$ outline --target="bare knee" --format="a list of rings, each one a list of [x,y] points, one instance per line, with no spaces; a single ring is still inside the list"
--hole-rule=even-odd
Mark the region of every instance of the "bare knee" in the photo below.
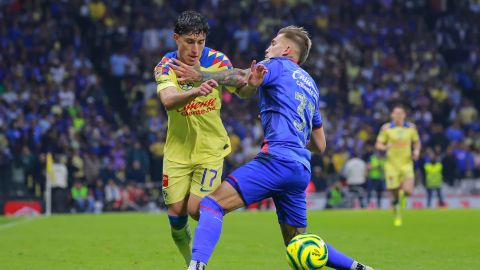
[[[408,196],[412,194],[414,186],[414,180],[413,178],[409,178],[403,182],[401,188],[406,193],[404,194]]]
[[[210,198],[217,202],[220,207],[222,207],[225,213],[226,214],[239,208],[243,207],[245,205],[240,195],[234,187],[228,182],[224,181],[219,187],[219,188],[209,195]]]
[[[201,197],[191,194],[189,199],[188,204],[187,211],[189,216],[193,219],[197,221],[199,220],[199,214],[200,202],[202,199]]]
[[[188,203],[188,209],[187,207],[188,214],[191,218],[197,221],[199,220],[200,216],[200,203],[204,199],[196,196],[191,197]],[[216,201],[213,197],[211,193],[210,195],[208,196]]]
[[[167,211],[168,215],[173,216],[182,216],[187,215],[187,205],[185,200],[183,201],[182,201],[167,205]]]
[[[197,221],[199,220],[199,204],[189,204],[188,207],[188,215],[193,219]]]

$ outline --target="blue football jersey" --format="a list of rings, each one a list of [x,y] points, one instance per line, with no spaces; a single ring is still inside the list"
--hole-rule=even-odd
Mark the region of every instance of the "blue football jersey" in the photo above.
[[[312,129],[319,128],[322,126],[322,119],[319,110],[319,91],[314,81],[310,75],[298,65],[286,57],[277,57],[260,62],[269,69],[259,89],[259,96],[261,120],[264,131],[265,140],[262,148],[262,152],[267,152],[279,157],[284,158],[292,159],[302,163],[310,170],[310,165],[311,153],[306,147],[310,139]]]

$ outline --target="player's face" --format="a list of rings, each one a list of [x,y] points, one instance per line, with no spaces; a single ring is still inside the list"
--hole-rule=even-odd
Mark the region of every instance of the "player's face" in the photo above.
[[[201,56],[202,51],[205,46],[205,41],[206,37],[205,33],[195,34],[191,34],[179,35],[174,32],[174,38],[176,42],[178,49],[178,55],[180,60],[188,65],[192,66],[197,64]]]
[[[406,113],[404,109],[398,107],[394,109],[391,114],[391,119],[396,123],[402,123],[404,122],[406,117]]]
[[[270,46],[266,49],[265,54],[265,58],[279,57],[288,55],[288,53],[290,49],[290,44],[289,44],[287,39],[283,37],[283,34],[279,34],[281,35],[278,35],[271,41]]]

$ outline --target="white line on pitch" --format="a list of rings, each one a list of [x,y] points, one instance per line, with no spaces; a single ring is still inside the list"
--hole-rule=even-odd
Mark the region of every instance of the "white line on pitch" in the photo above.
[[[35,219],[37,218],[35,217],[27,217],[29,218],[22,219],[18,221],[9,222],[5,224],[0,225],[0,231],[1,231],[24,224],[29,223]]]

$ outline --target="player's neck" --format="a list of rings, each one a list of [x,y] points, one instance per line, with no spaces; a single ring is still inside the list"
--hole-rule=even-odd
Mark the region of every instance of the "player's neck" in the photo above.
[[[394,125],[397,126],[404,126],[405,122],[406,121],[397,121],[399,122],[393,121]]]
[[[294,63],[298,65],[298,60],[291,56],[287,55],[285,57]]]

